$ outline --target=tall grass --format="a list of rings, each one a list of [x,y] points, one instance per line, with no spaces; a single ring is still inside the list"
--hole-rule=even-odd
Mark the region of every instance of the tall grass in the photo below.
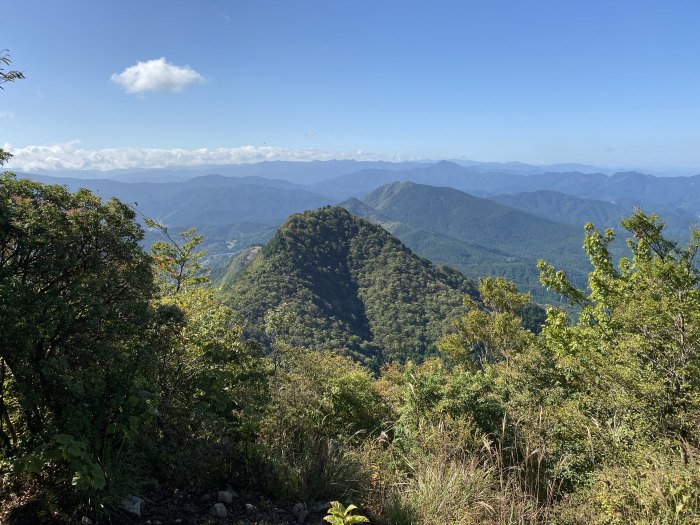
[[[466,439],[462,430],[443,424],[422,424],[417,435],[418,442],[406,452],[397,444],[367,443],[363,456],[375,471],[371,492],[367,496],[367,505],[376,515],[378,520],[392,525],[432,525],[445,524],[464,525],[487,524],[539,524],[547,520],[557,494],[558,482],[544,480],[543,451],[517,443],[507,446],[489,436],[475,436]]]

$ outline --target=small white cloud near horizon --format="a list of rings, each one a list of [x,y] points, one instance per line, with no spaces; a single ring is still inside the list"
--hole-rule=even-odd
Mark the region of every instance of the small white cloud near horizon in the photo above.
[[[9,144],[4,144],[1,148],[13,154],[13,159],[4,167],[20,171],[87,170],[106,171],[118,169],[141,169],[236,164],[278,160],[289,161],[309,161],[342,159],[399,161],[408,159],[400,156],[381,155],[359,150],[351,152],[332,152],[311,148],[301,148],[297,149],[268,146],[248,146],[217,148],[179,149],[133,148],[113,148],[93,150],[80,148],[78,140],[69,142],[50,145],[33,145],[16,148]]]
[[[151,91],[160,91],[179,92],[189,85],[196,83],[203,83],[205,80],[203,76],[189,66],[177,66],[166,61],[164,57],[157,59],[149,60],[144,62],[140,61],[135,65],[128,67],[120,73],[111,74],[111,81],[124,89],[128,94],[141,94]]]

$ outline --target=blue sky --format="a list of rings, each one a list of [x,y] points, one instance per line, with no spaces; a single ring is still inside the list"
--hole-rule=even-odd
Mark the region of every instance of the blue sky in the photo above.
[[[589,0],[433,1],[352,0],[149,1],[60,1],[10,0],[3,2],[0,48],[9,48],[14,66],[23,70],[27,78],[0,91],[0,142],[16,152],[18,163],[38,162],[42,156],[82,156],[83,167],[106,166],[122,167],[140,162],[136,149],[155,149],[152,163],[177,163],[173,150],[228,151],[261,151],[272,156],[329,154],[393,158],[461,158],[538,163],[571,162],[656,169],[700,166],[700,1]],[[131,66],[162,58],[175,68],[190,67],[180,91],[159,90],[128,93],[128,78],[120,85],[118,76]]]

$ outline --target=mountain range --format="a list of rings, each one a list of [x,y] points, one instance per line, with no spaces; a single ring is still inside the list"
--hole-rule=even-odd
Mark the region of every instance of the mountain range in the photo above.
[[[516,163],[481,163],[458,161],[392,163],[388,162],[339,160],[311,162],[266,162],[240,165],[150,170],[127,170],[99,174],[101,178],[55,177],[44,174],[18,174],[41,182],[65,184],[71,189],[86,187],[106,198],[114,196],[130,204],[140,215],[157,220],[177,232],[195,225],[205,236],[205,247],[216,276],[226,272],[215,268],[250,247],[264,245],[290,214],[338,203],[356,215],[378,223],[416,253],[432,261],[451,266],[471,278],[491,274],[507,276],[544,303],[554,300],[540,289],[535,263],[541,257],[566,270],[577,283],[582,283],[589,266],[582,253],[583,224],[590,221],[602,228],[613,227],[636,206],[658,213],[667,221],[672,236],[685,237],[700,211],[700,177],[658,177],[634,172],[602,173],[591,167],[566,165],[545,167],[551,170],[581,169],[577,172],[538,172],[545,168]],[[147,231],[145,245],[159,238],[155,231]],[[71,174],[86,177],[86,171]]]

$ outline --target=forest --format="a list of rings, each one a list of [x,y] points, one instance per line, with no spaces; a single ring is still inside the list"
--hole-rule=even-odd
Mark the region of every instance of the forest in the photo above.
[[[144,223],[162,239],[143,250],[144,231],[133,208],[116,199],[104,200],[89,191],[33,182],[6,172],[0,180],[0,505],[6,523],[145,523],[155,494],[194,495],[219,514],[197,515],[182,503],[179,523],[282,523],[326,521],[331,523],[424,524],[696,524],[700,518],[700,294],[697,261],[700,233],[693,229],[686,244],[670,240],[659,217],[636,210],[620,223],[627,236],[626,256],[618,258],[611,251],[618,232],[588,224],[581,231],[583,249],[592,266],[584,287],[572,282],[564,271],[542,260],[537,265],[542,286],[566,300],[569,306],[539,307],[506,278],[490,276],[475,282],[417,256],[379,226],[333,206],[291,216],[248,266],[212,284],[200,235],[193,229],[175,233],[152,219]],[[296,509],[294,519],[252,516],[266,501]],[[239,504],[219,495],[219,504],[205,498],[222,490],[241,495]],[[124,503],[135,498],[145,506],[141,517],[127,511]]]

